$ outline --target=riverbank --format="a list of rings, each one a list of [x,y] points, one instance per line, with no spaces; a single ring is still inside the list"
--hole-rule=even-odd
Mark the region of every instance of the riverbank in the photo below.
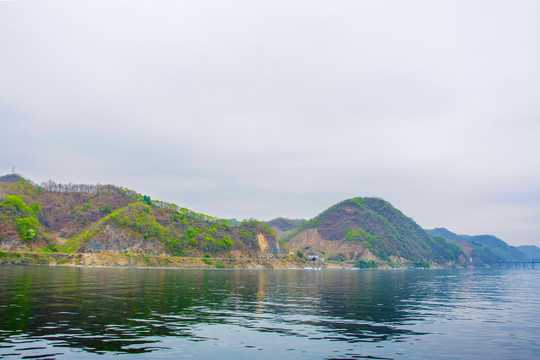
[[[96,253],[76,253],[72,254],[58,253],[23,252],[0,252],[0,265],[34,265],[57,266],[94,266],[117,267],[159,267],[182,268],[225,268],[248,269],[299,269],[309,265],[305,260],[292,256],[281,259],[251,259],[243,258],[237,259],[202,257],[200,258],[194,257],[157,256],[142,254]]]
[[[53,266],[77,266],[100,267],[130,267],[153,268],[172,268],[245,269],[302,269],[306,268],[315,269],[350,269],[355,268],[356,263],[350,262],[326,261],[309,261],[293,255],[278,259],[244,258],[215,258],[207,256],[199,257],[157,256],[156,255],[111,253],[75,253],[71,254],[65,253],[25,252],[0,252],[0,265],[30,265]],[[387,264],[380,264],[373,269],[383,270],[392,269],[406,269],[411,267],[406,264],[400,264],[394,267]],[[443,266],[431,266],[431,268],[446,268]],[[446,266],[450,269],[455,266]]]

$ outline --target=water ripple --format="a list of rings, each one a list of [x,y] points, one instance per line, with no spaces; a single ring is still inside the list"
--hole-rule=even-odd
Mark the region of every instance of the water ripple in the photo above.
[[[371,271],[361,272],[333,271],[311,272],[289,271],[229,271],[183,270],[1,267],[0,288],[5,289],[0,294],[0,358],[91,358],[109,354],[116,357],[158,354],[160,358],[197,357],[237,358],[330,359],[375,359],[534,358],[540,350],[535,334],[540,332],[538,271],[529,270],[500,270]]]

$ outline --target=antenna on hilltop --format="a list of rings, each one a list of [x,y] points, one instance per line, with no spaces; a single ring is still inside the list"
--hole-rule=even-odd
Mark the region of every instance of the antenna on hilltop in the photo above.
[[[14,173],[14,171],[15,167],[12,167],[12,173]]]

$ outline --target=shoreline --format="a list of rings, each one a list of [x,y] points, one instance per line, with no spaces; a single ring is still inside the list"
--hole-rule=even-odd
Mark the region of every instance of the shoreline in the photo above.
[[[261,270],[284,269],[291,270],[309,270],[313,271],[330,269],[341,270],[390,270],[411,269],[411,266],[400,266],[396,267],[384,266],[373,268],[356,268],[354,263],[330,262],[313,262],[290,255],[284,258],[278,259],[246,258],[235,258],[237,259],[212,257],[184,257],[121,253],[71,253],[19,252],[0,252],[0,265],[27,265],[50,266],[79,267],[106,268],[137,268],[160,269],[242,269],[249,270],[256,269]],[[425,269],[433,269],[456,268],[452,266],[438,266]]]
[[[267,259],[245,258],[237,259],[204,257],[184,257],[138,254],[104,253],[75,253],[71,254],[63,253],[28,252],[0,252],[0,265],[30,265],[53,266],[80,267],[127,268],[163,268],[192,269],[301,269],[306,266],[306,262],[301,259],[288,258],[278,259]]]

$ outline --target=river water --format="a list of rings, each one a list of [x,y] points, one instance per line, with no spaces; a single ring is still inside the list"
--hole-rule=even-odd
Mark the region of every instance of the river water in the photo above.
[[[540,359],[540,269],[350,271],[346,270],[204,270],[1,266],[0,271],[0,358],[108,359],[130,357],[165,359],[386,359]]]

